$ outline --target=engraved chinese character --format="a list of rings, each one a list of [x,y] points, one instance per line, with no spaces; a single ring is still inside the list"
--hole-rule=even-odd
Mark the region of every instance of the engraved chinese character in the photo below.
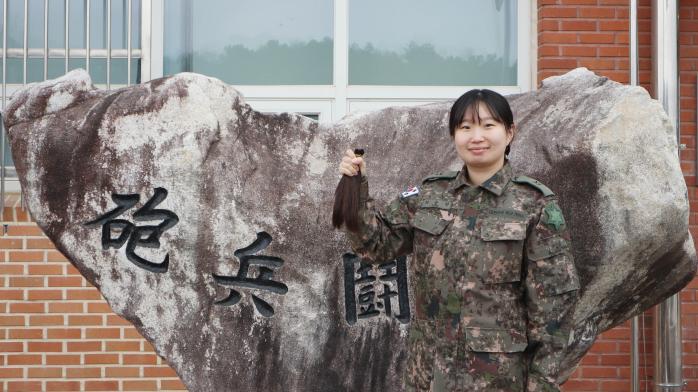
[[[150,221],[163,220],[159,225],[144,225],[138,226],[126,219],[114,219],[136,205],[140,199],[140,194],[112,194],[112,200],[117,204],[116,208],[93,220],[84,224],[86,227],[102,226],[102,232],[101,243],[104,250],[111,248],[120,249],[126,241],[126,255],[129,261],[140,267],[152,272],[162,273],[167,271],[169,263],[169,254],[166,254],[163,261],[158,264],[145,259],[135,253],[137,247],[160,248],[160,238],[164,232],[178,223],[179,219],[174,212],[163,209],[155,209],[167,196],[168,192],[163,188],[159,187],[154,190],[153,196],[140,208],[133,213],[133,221]],[[112,237],[112,230],[119,233],[117,237]]]
[[[406,257],[402,256],[395,260],[381,264],[376,268],[361,261],[355,254],[347,253],[343,255],[344,269],[345,307],[346,320],[350,324],[355,324],[358,320],[377,316],[382,312],[388,317],[394,317],[403,324],[409,322],[410,316],[406,262]],[[398,311],[397,315],[393,310],[393,298],[397,298]],[[377,278],[375,272],[383,271]]]
[[[237,275],[231,276],[224,276],[216,274],[212,274],[216,282],[222,286],[244,288],[260,291],[268,291],[274,293],[283,295],[287,293],[288,289],[286,285],[272,280],[274,271],[282,266],[284,262],[281,258],[264,255],[255,254],[265,249],[272,242],[272,238],[267,232],[261,232],[257,234],[257,239],[250,245],[246,247],[235,251],[234,255],[239,261],[239,267]],[[252,300],[257,311],[264,317],[271,317],[274,313],[273,307],[267,302],[254,294],[251,294]],[[241,299],[241,294],[236,290],[231,288],[229,295],[225,298],[216,302],[217,305],[230,306],[237,304]],[[256,277],[252,278],[248,277],[250,265],[258,267],[258,273]]]

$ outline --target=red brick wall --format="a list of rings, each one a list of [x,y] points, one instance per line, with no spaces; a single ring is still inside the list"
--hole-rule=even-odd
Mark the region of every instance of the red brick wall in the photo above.
[[[576,67],[586,67],[599,74],[621,83],[630,83],[629,52],[629,0],[538,0],[538,82],[549,76],[562,74]],[[698,69],[698,0],[680,0],[680,16],[681,142],[688,147],[681,152],[681,164],[688,186],[691,205],[690,227],[695,239],[697,234],[698,210],[695,198],[695,141],[696,73]],[[626,323],[601,335],[563,389],[568,392],[577,391],[630,391],[630,322]],[[698,391],[698,335],[696,291],[698,280],[694,280],[681,294],[682,308],[684,378],[687,383],[686,391]],[[639,83],[651,93],[651,0],[639,0],[638,22],[639,38]],[[641,390],[652,390],[653,358],[652,311],[647,311],[645,318],[644,340],[641,338]]]
[[[584,67],[618,82],[626,84],[630,82],[629,52],[629,0],[538,0],[538,82],[549,76],[562,74],[578,67]],[[651,17],[650,0],[639,0],[638,25],[639,34],[640,84],[649,90],[651,79]]]
[[[7,234],[3,236],[0,226],[0,391],[116,391],[181,390],[185,389],[175,372],[155,354],[153,348],[128,321],[114,314],[97,289],[90,285],[70,263],[60,254],[21,208],[17,207],[17,197],[7,199],[3,222],[7,224]]]
[[[687,146],[681,153],[681,164],[688,187],[691,210],[689,223],[691,232],[694,239],[698,238],[698,203],[696,199],[696,135],[697,131],[696,116],[696,88],[698,68],[698,0],[681,0],[679,14],[679,61],[680,93],[680,120],[681,142]],[[698,391],[698,293],[698,278],[694,280],[681,294],[682,302],[682,315],[684,379],[689,383],[687,390]]]

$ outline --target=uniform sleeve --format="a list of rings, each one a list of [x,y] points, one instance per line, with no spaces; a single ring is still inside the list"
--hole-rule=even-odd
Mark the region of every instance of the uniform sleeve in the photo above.
[[[570,327],[563,322],[578,298],[579,280],[573,260],[569,240],[569,235],[563,215],[555,199],[548,197],[541,200],[540,218],[526,241],[526,274],[525,281],[526,303],[528,319],[527,336],[531,352],[528,379],[527,391],[560,391],[557,381],[560,363],[567,346]]]
[[[413,231],[410,223],[410,214],[407,203],[399,198],[392,201],[383,213],[375,208],[373,199],[369,197],[367,177],[363,176],[361,182],[359,206],[359,231],[355,233],[348,231],[343,225],[342,230],[346,233],[352,248],[356,254],[367,262],[380,263],[392,260],[398,257],[412,252],[412,245]]]

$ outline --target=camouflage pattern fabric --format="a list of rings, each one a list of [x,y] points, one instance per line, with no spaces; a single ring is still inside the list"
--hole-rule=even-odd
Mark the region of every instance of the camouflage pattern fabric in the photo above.
[[[369,196],[367,178],[363,177],[361,188],[360,231],[347,234],[354,251],[367,262],[380,263],[408,253],[413,253],[410,270],[415,300],[415,314],[410,326],[409,357],[405,374],[406,388],[415,391],[559,391],[557,380],[559,361],[566,347],[570,329],[561,322],[578,297],[579,281],[570,251],[569,236],[563,215],[552,192],[539,190],[527,177],[525,182],[514,176],[509,165],[505,164],[495,175],[477,187],[468,184],[466,170],[427,178],[416,195],[394,199],[383,212],[378,210]]]

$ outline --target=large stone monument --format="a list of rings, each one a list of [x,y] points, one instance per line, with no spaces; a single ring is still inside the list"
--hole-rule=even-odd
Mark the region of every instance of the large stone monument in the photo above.
[[[34,219],[55,244],[102,294],[116,313],[130,320],[168,361],[191,391],[235,390],[248,391],[401,390],[410,310],[410,258],[367,269],[353,256],[342,234],[331,229],[330,220],[337,164],[346,147],[366,147],[372,195],[383,204],[428,174],[461,167],[446,127],[450,102],[350,115],[335,124],[323,125],[295,114],[265,114],[254,111],[236,90],[218,80],[189,72],[110,92],[95,89],[85,71],[73,71],[61,78],[31,85],[13,95],[4,117],[25,200]],[[582,280],[581,298],[571,315],[575,330],[560,379],[565,379],[599,334],[678,291],[695,275],[696,255],[688,229],[688,202],[673,129],[661,106],[641,88],[624,86],[580,68],[562,76],[546,79],[538,91],[509,97],[519,129],[510,155],[514,170],[542,180],[557,193],[571,230],[574,257]]]

